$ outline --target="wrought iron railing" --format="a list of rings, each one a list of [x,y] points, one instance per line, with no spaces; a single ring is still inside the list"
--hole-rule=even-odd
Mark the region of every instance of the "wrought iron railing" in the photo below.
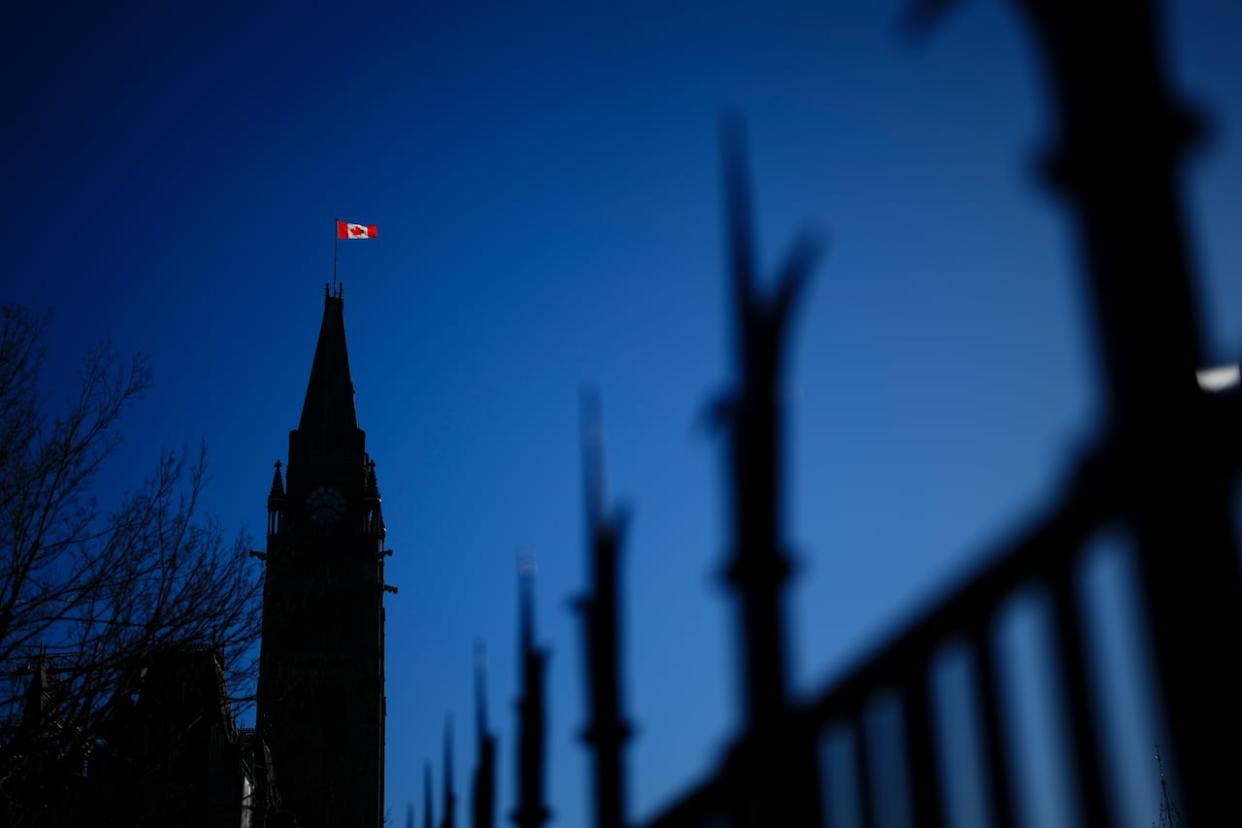
[[[762,718],[747,709],[745,724],[715,773],[647,823],[648,827],[822,825],[835,797],[851,800],[856,825],[877,826],[880,801],[899,801],[912,825],[937,827],[948,822],[946,746],[937,725],[944,713],[932,689],[937,654],[956,645],[964,646],[973,679],[968,706],[978,723],[986,822],[1005,827],[1029,823],[1029,803],[1018,794],[1028,780],[1013,727],[1017,702],[1001,681],[1002,663],[1012,657],[998,636],[1001,616],[1020,592],[1038,594],[1051,632],[1044,675],[1055,688],[1052,719],[1064,722],[1066,738],[1055,760],[1067,770],[1061,789],[1071,821],[1082,826],[1122,825],[1120,780],[1127,760],[1108,748],[1103,730],[1110,703],[1090,642],[1097,599],[1084,586],[1083,575],[1097,532],[1116,525],[1131,537],[1133,628],[1151,662],[1149,686],[1159,730],[1168,736],[1177,796],[1189,825],[1236,822],[1242,689],[1236,674],[1242,638],[1236,495],[1242,454],[1242,394],[1208,392],[1195,386],[1204,351],[1178,189],[1180,160],[1199,123],[1175,98],[1164,75],[1154,3],[1080,4],[1052,0],[1017,1],[1045,56],[1062,140],[1045,165],[1049,182],[1073,206],[1108,401],[1103,445],[1079,464],[1050,511],[809,701],[769,693]],[[773,459],[781,421],[773,417],[761,430],[733,427],[738,526],[768,512],[767,492],[746,492],[745,466],[735,460],[749,452]],[[745,654],[754,652],[756,641],[784,641],[753,608],[780,606],[780,579],[768,573],[743,576],[737,585]],[[868,726],[868,708],[881,699],[897,700],[899,747],[877,760],[878,736]],[[734,535],[740,551],[779,569],[780,527],[771,523],[763,533]],[[846,734],[853,774],[837,774],[818,749],[830,733]],[[742,375],[758,364],[744,326],[755,317],[744,295],[739,302]],[[730,208],[733,251],[746,250],[747,229],[736,206]],[[915,2],[915,26],[926,26],[949,2]],[[743,681],[781,687],[780,661]],[[765,378],[752,385],[771,384],[779,366],[772,361]],[[764,660],[748,658],[749,671]]]

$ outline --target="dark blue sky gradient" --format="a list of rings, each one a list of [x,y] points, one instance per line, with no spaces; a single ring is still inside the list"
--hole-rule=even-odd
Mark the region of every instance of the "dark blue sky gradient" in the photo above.
[[[342,245],[341,271],[359,417],[378,467],[393,557],[387,579],[402,591],[388,600],[388,800],[398,822],[449,711],[458,721],[458,780],[468,780],[471,640],[490,645],[492,716],[501,731],[503,811],[512,791],[516,554],[527,544],[539,555],[540,636],[552,647],[550,799],[563,826],[584,825],[586,811],[578,628],[566,602],[584,584],[576,393],[585,380],[603,389],[610,483],[636,510],[626,561],[628,706],[640,729],[631,756],[636,811],[645,815],[706,769],[735,721],[730,613],[716,580],[725,544],[719,442],[699,425],[702,410],[730,377],[716,137],[719,112],[737,107],[749,120],[761,255],[769,269],[805,225],[832,239],[797,327],[790,394],[790,536],[803,565],[793,596],[797,685],[811,690],[1048,497],[1074,450],[1089,438],[1098,402],[1095,366],[1068,218],[1038,185],[1033,160],[1050,135],[1034,53],[1008,3],[978,0],[954,12],[925,44],[910,49],[894,30],[900,3],[634,4],[585,12],[581,4],[402,4],[403,12],[346,4],[224,7],[134,3],[15,8],[0,38],[4,100],[3,298],[54,311],[49,398],[68,395],[81,350],[98,339],[151,355],[157,386],[126,420],[127,441],[106,479],[105,502],[149,472],[161,447],[208,443],[212,477],[207,507],[226,526],[261,532],[271,469],[299,415],[331,264],[334,217],[379,225],[379,241]],[[1218,362],[1242,356],[1242,56],[1242,7],[1233,2],[1180,3],[1169,14],[1174,77],[1216,116],[1216,140],[1194,165],[1189,192],[1209,340]]]

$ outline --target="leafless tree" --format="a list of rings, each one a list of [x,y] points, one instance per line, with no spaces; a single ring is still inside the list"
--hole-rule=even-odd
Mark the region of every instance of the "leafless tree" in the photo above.
[[[113,510],[105,513],[95,501],[102,468],[120,445],[120,417],[152,384],[148,362],[139,355],[125,362],[106,344],[89,349],[83,360],[75,397],[52,415],[40,388],[48,318],[9,303],[0,308],[0,674],[0,712],[10,716],[0,734],[0,797],[7,799],[26,774],[21,765],[33,734],[65,754],[86,750],[99,733],[112,701],[152,654],[170,648],[212,647],[220,654],[234,702],[244,706],[250,698],[259,628],[260,577],[247,554],[250,545],[244,534],[228,542],[219,524],[200,515],[200,497],[205,481],[205,453],[162,452],[153,472]],[[34,664],[43,664],[50,682],[42,705],[25,701]]]

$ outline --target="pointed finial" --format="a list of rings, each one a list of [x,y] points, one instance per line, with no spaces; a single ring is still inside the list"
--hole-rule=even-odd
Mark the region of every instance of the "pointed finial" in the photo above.
[[[281,471],[282,465],[278,458],[275,462],[274,473],[271,488],[269,494],[269,498],[279,498],[285,495]]]
[[[375,469],[376,465],[373,459],[368,458],[367,463],[366,495],[377,498],[380,496]]]
[[[761,295],[756,283],[757,258],[754,248],[749,167],[746,153],[744,120],[735,112],[722,120],[721,137],[726,210],[726,225],[729,242],[732,288],[739,354],[744,372],[758,368],[751,364],[765,350],[779,357],[785,338],[785,323],[821,255],[824,245],[819,233],[805,230],[800,234],[778,273],[775,287],[768,296]]]

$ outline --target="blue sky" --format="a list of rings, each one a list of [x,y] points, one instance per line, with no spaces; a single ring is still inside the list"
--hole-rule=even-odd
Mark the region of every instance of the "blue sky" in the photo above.
[[[437,757],[443,715],[458,719],[458,780],[468,779],[471,641],[490,646],[492,715],[501,732],[503,809],[511,793],[517,552],[528,546],[539,556],[539,632],[551,648],[550,798],[561,826],[583,824],[586,811],[578,630],[567,601],[584,586],[576,394],[585,381],[602,390],[611,488],[636,510],[625,562],[628,708],[640,731],[630,756],[636,812],[647,814],[706,769],[735,722],[729,605],[715,578],[725,551],[721,444],[697,423],[730,374],[715,125],[726,107],[748,118],[761,257],[769,268],[808,224],[832,239],[798,322],[791,377],[788,534],[803,564],[792,595],[797,686],[811,690],[1046,499],[1075,449],[1087,443],[1099,402],[1092,345],[1067,216],[1039,185],[1033,161],[1050,136],[1035,53],[1008,4],[977,0],[952,13],[927,42],[911,48],[894,30],[901,3],[634,4],[585,10],[581,4],[238,5],[231,10],[139,3],[18,9],[0,40],[9,128],[4,131],[3,298],[54,311],[49,396],[69,394],[75,362],[87,344],[108,337],[119,351],[149,353],[157,385],[130,417],[109,485],[136,486],[163,447],[208,443],[212,480],[207,507],[227,526],[262,532],[271,470],[299,413],[331,267],[333,218],[378,224],[380,240],[342,246],[340,266],[359,417],[377,464],[392,548],[388,610],[388,798],[397,818],[417,792],[423,759]],[[1208,341],[1218,362],[1242,356],[1242,83],[1242,7],[1226,2],[1180,3],[1167,16],[1174,80],[1215,115],[1215,140],[1192,166],[1188,194]]]

